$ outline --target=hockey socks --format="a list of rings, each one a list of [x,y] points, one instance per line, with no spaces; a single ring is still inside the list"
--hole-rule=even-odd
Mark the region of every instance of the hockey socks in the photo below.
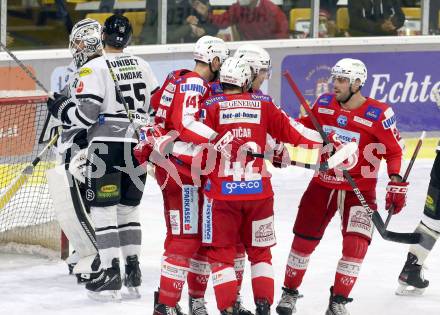
[[[175,256],[173,257],[163,257],[163,260],[161,268],[160,289],[159,298],[159,303],[164,304],[171,307],[175,307],[177,303],[181,298],[181,294],[187,275],[187,271],[189,267],[188,259],[184,258],[179,258]]]
[[[345,235],[343,242],[343,257],[339,260],[335,277],[333,292],[334,296],[342,296],[347,299],[356,281],[359,274],[361,265],[367,251],[369,243],[367,239],[353,235]]]
[[[204,297],[208,282],[210,273],[211,273],[211,268],[207,257],[202,255],[196,254],[190,261],[190,269],[188,273],[187,279],[188,283],[188,292],[191,297],[196,299]]]
[[[311,254],[319,243],[319,240],[307,240],[301,237],[295,236],[293,241],[286,268],[284,286],[289,289],[297,289],[301,283],[308,266]]]
[[[211,265],[212,271],[212,277],[215,295],[216,296],[217,306],[220,311],[226,310],[226,309],[235,305],[237,297],[237,282],[234,269],[232,265],[225,264],[221,263],[215,263]]]
[[[251,266],[251,271],[252,285],[254,297],[254,301],[267,301],[271,306],[273,302],[274,292],[274,277],[273,270],[272,266],[270,262],[260,262]]]

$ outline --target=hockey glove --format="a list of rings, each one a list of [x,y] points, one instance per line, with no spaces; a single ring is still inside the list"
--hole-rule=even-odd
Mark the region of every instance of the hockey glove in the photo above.
[[[238,155],[238,150],[245,149],[241,146],[245,143],[242,139],[234,137],[230,129],[222,134],[218,134],[216,138],[212,142],[215,150],[219,152],[227,159],[231,160]]]
[[[409,182],[400,182],[390,181],[386,188],[387,193],[385,198],[386,200],[386,208],[388,211],[392,209],[394,214],[398,214],[406,204],[406,196],[408,188]]]
[[[153,151],[155,151],[161,156],[165,157],[172,152],[173,145],[177,137],[177,132],[173,131],[167,132],[162,128],[158,126],[148,127],[141,128],[140,136],[141,140],[134,148],[134,155],[140,164],[142,164],[150,160],[150,156]]]
[[[63,122],[68,122],[68,119],[66,114],[68,109],[76,105],[72,99],[64,95],[58,93],[54,93],[53,98],[49,98],[47,102],[47,107],[49,112],[56,118],[62,121]]]
[[[79,150],[76,154],[71,160],[69,164],[69,171],[75,179],[82,183],[85,183],[86,170],[87,154],[87,149],[81,149],[83,150]]]

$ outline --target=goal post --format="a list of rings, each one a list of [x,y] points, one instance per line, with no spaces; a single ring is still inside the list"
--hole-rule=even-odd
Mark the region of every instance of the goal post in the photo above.
[[[41,249],[40,253],[44,255],[51,252],[56,256],[64,258],[68,255],[68,243],[55,219],[53,204],[49,194],[45,171],[55,166],[56,162],[56,157],[53,150],[49,149],[41,156],[41,160],[34,168],[32,173],[16,192],[11,197],[6,199],[6,203],[0,207],[0,250],[36,253]],[[36,91],[6,91],[0,93],[0,197],[11,184],[45,147],[50,139],[45,137],[48,112],[46,106],[47,97],[44,93]]]

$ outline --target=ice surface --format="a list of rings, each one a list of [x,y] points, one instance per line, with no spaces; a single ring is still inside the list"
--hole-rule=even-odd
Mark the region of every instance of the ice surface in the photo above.
[[[141,264],[143,275],[143,284],[140,291],[143,296],[140,300],[118,303],[99,303],[88,299],[84,287],[77,285],[74,277],[68,275],[67,267],[63,261],[43,259],[33,256],[0,254],[0,314],[48,315],[52,314],[73,315],[81,315],[152,314],[153,292],[158,285],[162,247],[165,231],[160,190],[153,180],[149,179],[142,203],[143,245]],[[440,314],[440,245],[436,246],[427,261],[429,269],[425,271],[425,275],[431,282],[423,297],[399,297],[394,294],[397,284],[397,278],[405,260],[408,246],[384,241],[376,233],[361,270],[360,277],[351,295],[355,300],[347,306],[352,315],[406,315],[422,314],[427,315]],[[273,184],[275,192],[276,229],[278,243],[273,249],[273,259],[276,286],[275,303],[280,297],[284,271],[292,239],[292,227],[300,197],[312,175],[311,171],[294,168],[273,171]],[[324,238],[312,257],[307,274],[300,289],[304,296],[297,304],[298,314],[303,315],[325,314],[330,286],[333,281],[336,266],[341,254],[340,220],[337,214],[328,228]],[[392,219],[390,226],[393,231],[409,232],[413,230],[419,221],[425,200],[432,160],[418,160],[410,176],[411,183],[407,206],[402,213]],[[242,293],[244,304],[253,310],[249,264],[245,271]],[[377,188],[379,208],[383,209],[384,189],[387,179],[382,166],[380,181]],[[211,314],[218,314],[210,282],[206,297]],[[185,290],[181,304],[186,312],[187,308],[187,296]]]

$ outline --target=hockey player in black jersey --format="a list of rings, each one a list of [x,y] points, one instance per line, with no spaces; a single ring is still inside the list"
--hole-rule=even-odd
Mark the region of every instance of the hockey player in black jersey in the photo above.
[[[440,235],[440,141],[437,148],[436,157],[431,172],[427,195],[425,203],[423,216],[420,222],[414,231],[423,235],[422,242],[411,246],[407,255],[407,259],[398,279],[399,283],[399,287],[396,291],[396,295],[421,295],[428,286],[430,281],[424,279],[422,269],[425,261]]]

